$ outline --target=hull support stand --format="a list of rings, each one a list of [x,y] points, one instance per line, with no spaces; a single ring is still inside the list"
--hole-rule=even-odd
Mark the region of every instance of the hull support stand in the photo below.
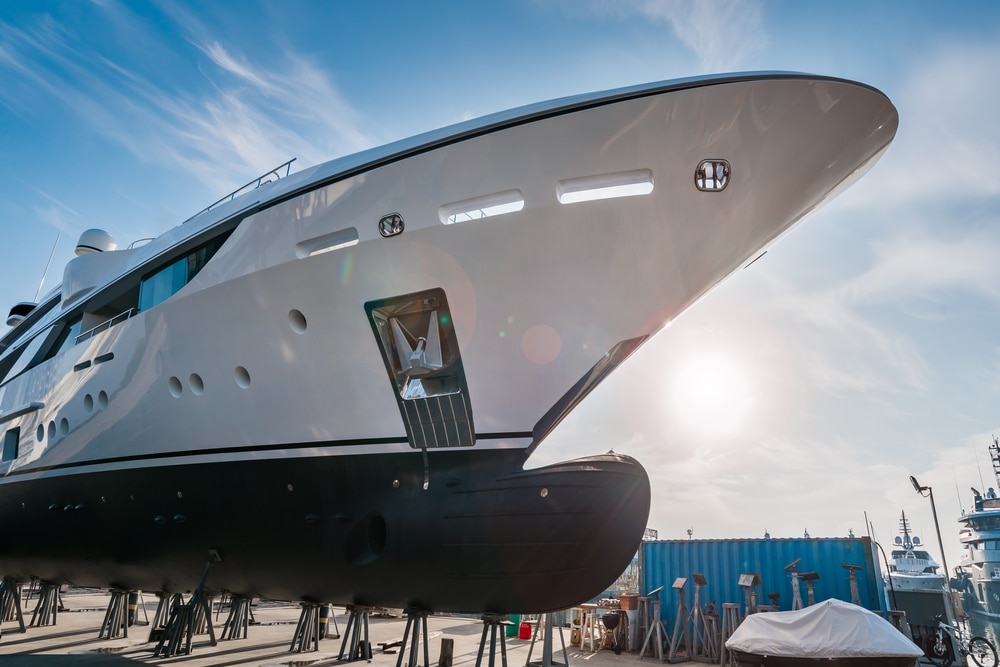
[[[569,663],[562,625],[553,623],[553,613],[546,613],[535,627],[533,634],[526,661],[526,667],[568,667]],[[558,630],[562,650],[563,662],[557,662],[554,658],[553,633]],[[540,631],[543,633],[541,660],[532,661],[531,656]]]
[[[409,646],[409,659],[406,663],[407,667],[418,667],[418,651],[422,642],[423,647],[423,658],[422,667],[429,667],[429,655],[428,642],[427,619],[429,612],[416,609],[407,609],[407,621],[402,642],[395,667],[402,667],[404,654],[407,650],[407,645],[412,628],[412,639]],[[424,639],[421,643],[421,634]]]
[[[236,639],[246,639],[248,636],[248,626],[252,617],[251,602],[253,599],[234,594],[230,598],[230,610],[227,618],[224,624],[220,639],[224,641]]]
[[[642,647],[639,653],[639,660],[645,658],[648,649],[661,663],[666,661],[663,650],[663,643],[669,639],[662,624],[660,612],[661,608],[661,601],[659,597],[660,588],[645,597],[640,597],[640,606],[646,619],[651,619]],[[650,612],[650,601],[652,605],[652,612]]]
[[[152,657],[171,657],[182,653],[190,655],[193,637],[201,625],[205,625],[210,638],[210,644],[215,647],[217,643],[211,616],[210,601],[205,589],[205,581],[212,565],[221,560],[214,551],[210,551],[210,557],[198,585],[187,603],[174,605],[170,612],[170,616]]]
[[[498,635],[500,648],[502,667],[507,667],[507,656],[505,638],[505,626],[507,622],[507,616],[492,614],[487,614],[482,617],[483,621],[483,630],[477,656],[476,667],[481,667],[484,653],[487,644],[489,640],[489,652],[488,663],[489,667],[495,667]]]
[[[156,594],[159,599],[147,641],[150,642],[159,641],[171,616],[173,609],[179,605],[183,604],[183,596],[179,593],[173,594],[164,591]]]
[[[39,583],[38,600],[28,627],[39,627],[51,625],[56,626],[59,604],[59,595],[60,585],[43,581]]]
[[[360,659],[371,660],[372,656],[371,645],[369,639],[369,617],[370,607],[352,605],[348,607],[349,617],[338,659],[342,661],[352,661]]]
[[[293,652],[318,651],[321,637],[320,610],[324,605],[308,602],[302,602],[300,615],[289,651]]]
[[[114,588],[111,592],[111,598],[99,632],[98,639],[111,639],[121,637],[128,638],[130,603],[133,592]]]
[[[21,605],[21,585],[10,575],[4,577],[0,583],[0,622],[5,621],[17,621],[20,633],[25,633],[26,631]]]

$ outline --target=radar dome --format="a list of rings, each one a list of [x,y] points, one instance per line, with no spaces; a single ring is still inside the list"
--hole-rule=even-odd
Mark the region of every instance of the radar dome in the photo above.
[[[88,229],[82,233],[75,250],[76,256],[81,256],[95,252],[113,251],[117,249],[117,244],[113,236],[104,230],[98,229]]]

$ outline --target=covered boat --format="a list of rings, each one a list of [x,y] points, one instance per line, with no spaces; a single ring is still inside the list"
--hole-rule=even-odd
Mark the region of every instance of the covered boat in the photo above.
[[[880,616],[859,606],[834,599],[830,599],[800,610],[757,614],[747,617],[726,642],[726,647],[743,667],[787,667],[820,663],[830,667],[907,667],[914,664],[923,653],[913,642]]]

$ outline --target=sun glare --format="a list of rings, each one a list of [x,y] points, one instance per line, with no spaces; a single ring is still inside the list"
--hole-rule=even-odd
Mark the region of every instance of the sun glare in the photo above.
[[[672,407],[679,420],[689,429],[701,435],[736,435],[744,425],[748,416],[752,401],[749,384],[745,373],[739,365],[723,356],[713,355],[691,357],[677,370],[672,393]]]

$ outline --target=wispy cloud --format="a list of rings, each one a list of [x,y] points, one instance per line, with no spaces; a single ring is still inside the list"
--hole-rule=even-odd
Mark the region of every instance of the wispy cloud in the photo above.
[[[669,26],[676,37],[696,55],[705,73],[728,71],[744,68],[746,62],[764,50],[768,43],[763,16],[763,4],[754,0],[724,0],[716,2],[690,2],[686,0],[596,0],[587,3],[574,2],[563,5],[571,12],[584,11],[592,15],[628,18],[638,16]]]
[[[957,228],[946,229],[949,238],[936,238],[919,229],[875,243],[873,247],[876,254],[875,261],[869,269],[851,280],[840,290],[844,297],[854,302],[870,303],[901,302],[912,299],[952,298],[955,290],[996,300],[1000,298],[1000,239],[976,229],[963,233]]]
[[[30,106],[56,102],[87,124],[95,132],[122,146],[142,161],[153,160],[182,169],[217,192],[294,156],[302,166],[369,147],[375,142],[360,126],[359,116],[343,98],[331,80],[331,74],[301,53],[266,50],[267,58],[243,56],[237,47],[202,37],[211,32],[189,16],[183,16],[195,51],[177,52],[185,43],[166,43],[156,27],[118,4],[98,6],[106,23],[117,27],[115,34],[129,37],[119,43],[102,43],[44,16],[33,27],[0,26],[0,68],[34,90],[34,94],[15,100],[16,88],[0,95],[5,104],[30,115]],[[176,82],[150,80],[126,64],[135,44],[142,44],[145,51],[162,52],[179,61],[191,61],[193,53],[205,55],[199,79]]]
[[[671,25],[678,38],[696,53],[705,70],[709,72],[727,71],[741,68],[746,61],[766,47],[766,41],[761,4],[750,0],[733,0],[726,2],[688,2],[684,0],[638,0],[635,4],[636,11],[650,18],[667,22]]]
[[[1000,88],[983,84],[996,78],[996,65],[1000,60],[1000,47],[993,40],[986,42],[945,43],[923,56],[910,71],[910,76],[895,90],[889,91],[900,110],[900,127],[895,144],[879,167],[879,176],[883,184],[880,197],[922,207],[929,201],[939,207],[972,198],[997,197],[1000,193],[1000,182],[995,173],[995,149],[1000,143],[1000,126],[995,119],[995,111],[1000,105]]]

